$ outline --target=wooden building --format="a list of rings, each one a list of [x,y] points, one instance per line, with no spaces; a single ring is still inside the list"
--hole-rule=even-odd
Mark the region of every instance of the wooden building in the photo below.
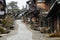
[[[0,0],[0,18],[4,18],[5,14],[6,2],[5,0]]]
[[[41,10],[40,11],[39,15],[39,19],[40,27],[48,26],[47,25],[47,21],[46,23],[47,19],[44,17],[46,17],[49,11],[56,0],[51,1],[53,0],[36,0],[36,3],[37,9]]]
[[[45,19],[46,16],[50,8],[55,1],[55,0],[52,1],[52,0],[47,1],[49,0],[29,0],[28,2],[27,0],[28,7],[29,7],[27,15],[27,18],[28,16],[31,20],[31,22],[33,18],[34,19],[35,18],[39,20],[38,23],[39,21],[39,25],[41,28],[42,25],[46,26],[43,24],[46,24],[44,19]],[[37,20],[36,19],[36,21],[37,21]]]
[[[39,20],[38,22],[39,16],[39,10],[37,8],[36,4],[36,0],[29,0],[28,2],[27,0],[28,10],[26,14],[25,12],[26,15],[24,16],[26,16],[29,21],[30,19],[30,24],[34,27],[38,27],[36,26],[40,27],[38,26]],[[35,24],[36,24],[36,25],[35,26]]]
[[[56,1],[53,6],[51,10],[49,12],[47,16],[48,21],[48,25],[50,28],[51,32],[55,33],[56,32],[60,32],[60,5],[59,1]]]
[[[29,0],[28,2],[27,0],[28,7],[29,7],[27,15],[29,18],[33,17],[35,13],[34,13],[37,9],[36,8],[36,4],[34,0]]]
[[[52,5],[56,0],[51,1],[53,0],[36,0],[36,3],[37,7],[41,8],[46,11],[48,11]]]

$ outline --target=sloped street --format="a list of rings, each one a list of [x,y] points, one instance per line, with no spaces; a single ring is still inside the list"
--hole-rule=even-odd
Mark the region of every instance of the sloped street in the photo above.
[[[48,38],[46,34],[42,34],[38,31],[35,31],[31,29],[30,28],[29,26],[25,24],[20,20],[16,20],[16,24],[18,25],[18,33],[15,35],[5,37],[6,40],[60,40],[60,38]]]
[[[16,24],[18,25],[18,33],[15,35],[10,36],[6,36],[4,40],[6,39],[7,40],[32,40],[32,32],[27,29],[25,24],[20,21],[22,20],[16,20]]]

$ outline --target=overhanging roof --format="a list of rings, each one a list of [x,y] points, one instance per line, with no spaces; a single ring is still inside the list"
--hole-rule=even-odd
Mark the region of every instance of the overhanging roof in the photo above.
[[[58,1],[57,1],[52,8],[48,13],[48,14],[46,18],[51,17],[58,11]]]

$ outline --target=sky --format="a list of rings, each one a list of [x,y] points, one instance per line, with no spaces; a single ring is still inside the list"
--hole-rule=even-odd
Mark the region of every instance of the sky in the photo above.
[[[11,1],[15,1],[19,4],[17,4],[20,9],[22,9],[23,5],[25,8],[26,4],[26,1],[29,1],[27,0],[6,0],[6,4],[10,3]]]

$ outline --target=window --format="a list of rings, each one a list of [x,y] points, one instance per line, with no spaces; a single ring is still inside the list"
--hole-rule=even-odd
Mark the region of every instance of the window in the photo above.
[[[0,11],[0,15],[4,15],[4,11]]]

